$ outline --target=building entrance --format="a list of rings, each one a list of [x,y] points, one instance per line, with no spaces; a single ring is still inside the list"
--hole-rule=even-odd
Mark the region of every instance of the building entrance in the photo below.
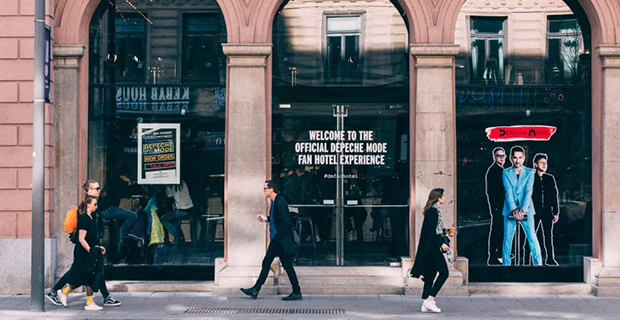
[[[313,265],[390,265],[408,252],[409,184],[408,134],[408,111],[406,106],[364,103],[331,105],[303,104],[276,105],[273,111],[274,126],[272,147],[273,173],[294,214],[296,229],[300,239],[298,258],[300,264]]]

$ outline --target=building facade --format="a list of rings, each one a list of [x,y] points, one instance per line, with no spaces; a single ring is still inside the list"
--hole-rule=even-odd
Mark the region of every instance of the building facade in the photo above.
[[[354,1],[280,0],[251,2],[235,0],[78,1],[62,0],[48,3],[46,21],[51,31],[51,97],[46,109],[46,275],[50,282],[71,266],[72,246],[63,228],[65,212],[83,198],[82,181],[97,179],[104,189],[104,207],[131,211],[137,218],[126,228],[123,219],[105,219],[101,229],[108,251],[107,278],[153,280],[215,280],[214,293],[235,293],[239,287],[252,284],[268,242],[268,230],[254,216],[269,209],[259,188],[266,179],[276,179],[297,218],[296,228],[300,238],[297,263],[318,275],[340,275],[344,266],[361,266],[389,274],[390,293],[416,293],[422,283],[404,277],[414,255],[427,195],[433,187],[445,188],[448,200],[442,209],[445,224],[459,230],[451,245],[455,258],[449,286],[454,294],[467,294],[468,282],[581,282],[598,295],[618,295],[620,259],[614,249],[619,243],[612,230],[620,225],[613,179],[618,173],[615,147],[619,66],[618,21],[620,6],[613,1],[554,1],[512,0],[502,1],[382,0]],[[17,292],[28,292],[31,217],[30,156],[32,142],[33,2],[12,0],[0,10],[0,106],[5,116],[0,119],[0,147],[8,157],[0,166],[0,250],[0,287]],[[526,168],[542,168],[555,184],[549,188],[534,184],[531,200],[539,210],[517,226],[514,238],[503,234],[503,183],[489,174],[497,164],[508,170],[514,146],[523,148]],[[277,271],[269,283],[279,293],[284,280]]]

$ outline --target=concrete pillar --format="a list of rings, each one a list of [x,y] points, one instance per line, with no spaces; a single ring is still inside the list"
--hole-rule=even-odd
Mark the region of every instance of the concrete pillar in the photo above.
[[[415,189],[415,237],[417,245],[419,239],[423,216],[422,212],[430,191],[434,188],[439,187],[445,190],[447,199],[442,208],[445,227],[456,226],[456,147],[455,80],[454,68],[455,58],[459,51],[459,45],[433,44],[416,44],[410,46],[410,52],[413,57],[414,68],[415,90],[414,97],[415,105],[411,111],[415,113],[414,134],[411,140],[414,145]],[[462,286],[465,281],[462,274],[451,266],[451,277],[457,281],[451,281],[446,285]],[[456,248],[456,241],[452,241],[452,253]],[[458,265],[462,265],[466,268],[468,264],[462,264],[462,258]]]
[[[57,263],[56,276],[62,275],[72,264],[74,244],[70,242],[64,228],[65,213],[69,210],[71,206],[77,204],[78,198],[78,167],[78,126],[79,122],[78,109],[79,63],[85,52],[85,48],[81,45],[57,45],[53,47],[54,71],[54,100],[55,135],[54,139],[55,147],[55,174],[54,189],[58,191],[55,195],[54,215],[49,221],[55,225],[52,229],[57,240]]]
[[[266,200],[262,191],[267,172],[268,146],[270,142],[268,131],[270,106],[266,106],[266,81],[267,59],[273,50],[270,44],[223,44],[223,51],[228,56],[226,127],[226,151],[227,156],[226,179],[226,259],[217,259],[215,270],[215,281],[213,290],[214,294],[237,294],[239,286],[251,286],[258,275],[263,256],[266,250],[266,224],[258,221],[255,214],[266,209]]]
[[[620,238],[617,233],[620,228],[620,199],[617,195],[618,191],[615,185],[617,178],[620,174],[620,147],[617,142],[620,137],[620,107],[618,103],[620,99],[620,46],[616,45],[598,46],[597,51],[602,60],[603,90],[602,121],[603,125],[602,148],[602,238],[602,258],[596,263],[587,258],[585,271],[591,273],[585,275],[587,280],[595,278],[593,289],[594,293],[600,296],[620,296],[620,242]],[[593,178],[593,184],[599,182]]]

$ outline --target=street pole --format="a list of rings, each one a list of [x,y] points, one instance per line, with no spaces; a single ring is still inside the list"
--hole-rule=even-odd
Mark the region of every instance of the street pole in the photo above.
[[[32,233],[31,256],[31,311],[44,312],[44,236],[45,224],[44,220],[45,180],[45,55],[46,51],[45,34],[46,30],[45,21],[45,0],[35,0],[34,41],[34,94],[33,117],[33,142],[32,165]]]

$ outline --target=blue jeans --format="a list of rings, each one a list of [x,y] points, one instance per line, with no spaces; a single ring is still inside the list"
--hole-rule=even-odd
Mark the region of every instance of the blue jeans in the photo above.
[[[159,218],[161,222],[168,231],[168,232],[172,234],[176,237],[177,233],[177,226],[176,222],[181,218],[185,217],[192,214],[192,208],[186,210],[182,209],[175,209]]]
[[[537,238],[534,223],[535,220],[533,216],[528,216],[528,221],[520,221],[528,241],[533,260],[533,264],[538,266],[542,265],[540,245]],[[515,231],[517,220],[509,220],[507,216],[504,216],[504,236],[503,245],[502,264],[506,266],[511,265],[511,249]]]
[[[110,207],[102,212],[104,218],[109,219],[124,220],[123,224],[122,224],[120,229],[121,239],[125,238],[130,232],[132,227],[138,216],[136,212],[124,209],[117,207]]]

